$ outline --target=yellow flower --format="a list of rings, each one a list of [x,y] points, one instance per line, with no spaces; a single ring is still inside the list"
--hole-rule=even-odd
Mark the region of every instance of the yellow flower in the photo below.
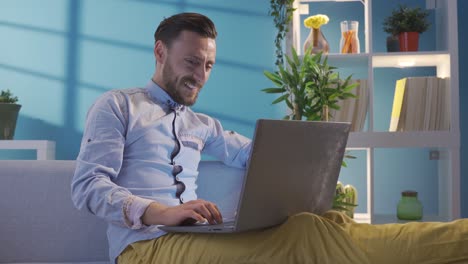
[[[304,21],[304,25],[309,28],[313,28],[317,29],[321,27],[323,25],[328,23],[329,19],[327,15],[320,14],[316,14],[318,15],[311,16],[305,19]]]

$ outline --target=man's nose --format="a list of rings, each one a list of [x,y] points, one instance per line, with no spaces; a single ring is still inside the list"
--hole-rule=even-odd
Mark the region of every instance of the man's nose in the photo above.
[[[203,65],[199,65],[201,66],[196,67],[193,73],[193,77],[198,83],[202,84],[206,81],[208,72],[207,71]]]

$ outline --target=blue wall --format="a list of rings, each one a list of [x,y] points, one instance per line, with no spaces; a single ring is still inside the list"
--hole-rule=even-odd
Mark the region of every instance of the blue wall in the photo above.
[[[272,85],[263,75],[263,70],[274,70],[274,44],[275,29],[268,13],[269,0],[256,0],[255,4],[246,0],[227,1],[211,0],[81,0],[1,0],[0,8],[0,89],[9,88],[19,97],[22,106],[15,139],[49,139],[57,142],[57,159],[74,159],[78,153],[86,112],[88,108],[98,96],[109,89],[142,86],[148,81],[154,70],[154,61],[152,51],[154,30],[162,18],[178,12],[189,11],[204,13],[213,19],[219,31],[217,64],[194,109],[211,115],[220,119],[226,128],[236,130],[248,136],[252,136],[254,121],[259,118],[281,118],[286,110],[284,106],[270,106],[274,97],[263,93],[259,90]],[[407,150],[377,150],[375,166],[380,173],[376,181],[376,211],[382,213],[393,213],[400,191],[406,187],[420,190],[424,204],[435,204],[434,192],[438,186],[427,182],[436,182],[435,163],[427,160],[427,149]],[[388,127],[389,115],[394,80],[408,74],[399,70],[377,70],[375,74],[380,90],[375,94],[376,109],[380,116],[375,121],[375,128],[383,131]],[[356,19],[362,21],[363,10],[359,3],[342,3],[344,9],[334,10],[328,3],[315,6],[311,14],[322,12],[329,15],[332,21],[324,27],[333,52],[337,52],[339,40],[339,21],[346,19]],[[401,0],[397,1],[373,0],[374,51],[385,51],[385,34],[381,30],[382,21],[398,3],[424,6],[424,0]],[[349,160],[349,168],[343,170],[342,180],[356,185],[361,192],[359,204],[365,204],[365,151],[356,151],[357,160]],[[434,46],[434,28],[421,35],[421,50],[432,50]],[[34,156],[31,152],[0,152],[1,157],[11,158]],[[468,4],[459,0],[459,28],[468,23],[461,13]],[[413,75],[433,75],[434,68],[416,69]],[[466,131],[466,122],[462,121],[468,109],[461,103],[461,120],[462,132]],[[461,73],[460,84],[460,101],[468,95],[462,88],[466,81]],[[463,174],[467,169],[462,163],[462,186],[468,186]],[[363,27],[360,27],[361,50],[364,51]],[[464,216],[468,216],[468,204],[462,202]],[[466,38],[460,33],[460,48],[466,43]],[[464,61],[460,59],[460,74],[466,67]],[[438,207],[428,206],[429,212],[436,212]],[[468,56],[464,50],[459,50],[461,58]],[[462,201],[466,201],[468,194],[462,192]],[[398,166],[402,167],[399,172],[394,169]],[[462,151],[462,160],[466,151]]]
[[[50,0],[41,1],[12,0],[0,2],[0,89],[9,88],[18,96],[23,107],[20,112],[15,139],[48,139],[57,141],[57,159],[74,159],[77,155],[87,109],[98,96],[108,89],[144,86],[154,72],[153,43],[153,33],[159,23],[165,16],[184,11],[202,12],[213,19],[219,32],[217,62],[211,78],[203,90],[199,101],[193,109],[210,114],[222,120],[227,129],[234,129],[251,137],[255,120],[261,117],[278,118],[285,109],[270,106],[272,97],[259,91],[271,85],[263,75],[263,69],[273,70],[274,63],[273,50],[274,27],[268,14],[269,1],[261,1],[250,7],[251,1],[194,1],[183,0],[161,1],[146,1],[106,0],[102,1]]]

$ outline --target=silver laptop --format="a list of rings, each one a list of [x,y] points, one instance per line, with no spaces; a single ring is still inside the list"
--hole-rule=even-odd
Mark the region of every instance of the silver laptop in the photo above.
[[[301,121],[271,120],[261,119],[257,121],[252,150],[239,199],[237,211],[233,220],[216,225],[160,226],[159,228],[168,232],[193,232],[206,233],[210,232],[229,233],[266,228],[278,225],[286,221],[288,217],[301,212],[310,212],[320,215],[331,208],[334,194],[344,154],[350,128],[350,123]]]

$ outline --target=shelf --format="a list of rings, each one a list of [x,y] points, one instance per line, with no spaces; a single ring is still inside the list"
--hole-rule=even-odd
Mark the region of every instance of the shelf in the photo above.
[[[358,54],[328,54],[328,64],[335,67],[339,68],[360,67],[368,67],[369,63],[369,54],[365,53],[362,53]]]
[[[37,160],[51,160],[55,159],[55,142],[46,140],[0,140],[0,149],[17,150],[36,150],[37,156]]]
[[[356,213],[355,212],[353,220],[359,223],[366,223],[370,224],[371,223],[370,216],[369,214]]]
[[[448,217],[432,215],[422,216],[424,217],[420,220],[411,221],[409,220],[399,220],[396,215],[389,215],[377,214],[372,217],[368,214],[364,213],[355,213],[354,216],[353,220],[357,222],[357,223],[378,224],[400,223],[419,222],[446,222],[454,220]]]
[[[390,67],[397,68],[416,67],[420,67],[433,66],[437,67],[438,77],[450,77],[450,54],[446,52],[397,52],[395,53],[377,53],[373,54],[372,59],[372,64],[374,68],[381,68]]]
[[[448,217],[438,216],[431,215],[425,216],[420,220],[411,221],[407,220],[399,220],[396,215],[379,215],[379,214],[373,216],[371,222],[373,224],[378,224],[399,223],[420,222],[446,222],[454,220]]]
[[[449,131],[415,131],[413,132],[351,132],[349,135],[347,147],[356,149],[363,148],[403,148],[407,147],[430,148],[450,148],[459,146],[459,136]]]
[[[365,46],[364,53],[356,54],[345,54],[333,53],[327,54],[329,65],[338,68],[338,72],[346,76],[351,74],[355,79],[368,79],[368,95],[367,129],[361,132],[350,132],[347,146],[348,150],[365,150],[365,164],[360,164],[347,173],[356,172],[360,175],[365,174],[365,184],[360,177],[358,182],[366,187],[366,202],[361,204],[367,209],[365,214],[355,214],[355,221],[362,223],[396,223],[407,222],[398,220],[395,214],[397,209],[391,206],[379,207],[379,212],[387,215],[376,215],[375,209],[376,195],[381,199],[386,199],[380,196],[385,194],[375,193],[375,188],[388,181],[385,177],[392,173],[388,171],[381,171],[382,158],[380,154],[383,149],[409,151],[419,149],[440,150],[440,156],[437,162],[430,163],[435,166],[433,183],[438,192],[438,213],[443,216],[425,216],[422,221],[450,221],[460,217],[460,149],[458,52],[457,11],[456,2],[451,0],[426,1],[426,7],[436,8],[435,13],[435,51],[403,52],[374,52],[373,41],[384,41],[379,39],[374,40],[373,33],[383,31],[381,27],[373,25],[373,9],[371,0],[296,0],[293,6],[306,15],[312,10],[317,13],[326,6],[328,14],[333,15],[334,5],[339,6],[341,2],[359,2],[363,4],[364,14],[360,19],[364,21],[363,26],[364,40],[360,42]],[[393,76],[382,76],[382,72],[397,73],[396,78],[409,77],[412,71],[425,73],[427,69],[416,68],[428,67],[427,72],[440,78],[450,78],[450,131],[419,131],[389,132],[385,126],[377,129],[374,123],[383,113],[376,113],[380,106],[376,107],[383,99],[386,104],[393,98],[393,91],[384,89],[395,86]],[[300,11],[293,14],[291,33],[287,35],[286,48],[295,47],[300,54],[302,24]],[[337,7],[337,11],[341,13],[335,19],[346,18],[346,5]],[[358,10],[359,3],[348,5]],[[327,1],[330,5],[313,4]],[[399,69],[408,67],[408,71]],[[418,177],[418,181],[425,180]]]

